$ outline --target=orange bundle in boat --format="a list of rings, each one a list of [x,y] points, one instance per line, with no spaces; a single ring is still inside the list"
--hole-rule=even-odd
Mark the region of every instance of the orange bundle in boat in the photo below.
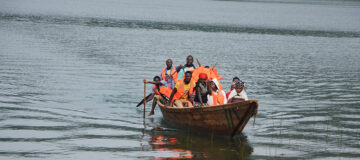
[[[199,67],[193,70],[192,73],[192,80],[195,82],[197,82],[199,78],[200,73],[205,73],[207,76],[209,81],[210,80],[211,80],[215,78],[219,80],[224,78],[219,76],[216,68],[206,68],[202,66],[199,66]]]

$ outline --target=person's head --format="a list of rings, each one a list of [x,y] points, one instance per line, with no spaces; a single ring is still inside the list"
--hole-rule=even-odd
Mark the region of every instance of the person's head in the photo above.
[[[239,82],[241,80],[237,77],[234,77],[233,80],[233,82]]]
[[[155,76],[153,79],[153,81],[158,82],[160,82],[160,77],[159,76]]]
[[[195,98],[195,94],[190,94],[188,100],[191,102],[193,102]]]
[[[169,60],[166,60],[166,64],[168,69],[170,69],[172,67],[172,63],[173,63],[171,59],[167,59]]]
[[[194,56],[190,55],[189,56],[188,55],[186,59],[186,63],[189,67],[190,66],[193,64],[193,57]]]
[[[186,74],[185,75],[184,81],[187,85],[189,83],[192,77],[192,72],[188,71],[184,73]]]
[[[211,81],[210,84],[211,89],[214,91],[216,91],[218,89],[215,83],[216,82]]]
[[[200,73],[199,76],[199,82],[204,83],[206,82],[207,78],[208,78],[206,73]]]
[[[235,89],[237,93],[241,93],[244,88],[244,82],[240,81],[238,82],[236,82],[235,85]]]

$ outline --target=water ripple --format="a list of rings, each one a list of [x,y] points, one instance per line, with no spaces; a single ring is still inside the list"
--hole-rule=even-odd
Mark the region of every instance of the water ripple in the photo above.
[[[106,27],[129,28],[151,29],[162,30],[175,30],[190,31],[213,32],[240,33],[262,34],[281,35],[304,36],[327,37],[346,37],[350,38],[352,37],[356,38],[360,37],[360,32],[340,31],[333,31],[311,30],[289,29],[268,28],[262,27],[233,26],[214,25],[208,24],[184,23],[176,23],[162,22],[150,21],[128,20],[106,19],[96,18],[92,18],[62,17],[40,16],[20,15],[0,13],[0,19],[2,20],[27,22],[40,23],[47,23],[69,25],[81,25],[97,27]]]

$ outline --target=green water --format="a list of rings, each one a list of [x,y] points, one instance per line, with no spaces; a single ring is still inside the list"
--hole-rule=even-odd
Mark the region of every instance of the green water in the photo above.
[[[0,159],[157,159],[178,157],[200,159],[357,159],[360,155],[360,133],[359,129],[360,97],[360,1],[260,1],[160,0],[104,1],[88,0],[71,1],[67,0],[20,0],[12,1],[0,0]],[[176,65],[185,64],[185,57],[190,54],[206,65],[216,64],[220,75],[225,78],[221,81],[225,89],[229,89],[231,79],[236,76],[245,81],[249,98],[259,100],[259,111],[254,126],[251,118],[242,135],[233,139],[174,128],[163,120],[160,110],[156,109],[154,116],[143,118],[143,109],[135,107],[143,96],[143,80],[159,75],[166,59],[172,58]],[[151,86],[147,86],[147,93],[151,92]]]

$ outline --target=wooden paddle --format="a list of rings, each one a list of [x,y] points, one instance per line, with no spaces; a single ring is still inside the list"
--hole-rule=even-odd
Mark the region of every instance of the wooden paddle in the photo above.
[[[213,68],[215,68],[218,63],[217,61],[212,67]]]
[[[199,68],[201,66],[200,61],[199,62],[198,58],[196,58],[197,64],[198,62]]]
[[[144,112],[143,117],[145,118],[146,104],[146,83],[144,83],[144,104],[143,102],[144,106]]]

